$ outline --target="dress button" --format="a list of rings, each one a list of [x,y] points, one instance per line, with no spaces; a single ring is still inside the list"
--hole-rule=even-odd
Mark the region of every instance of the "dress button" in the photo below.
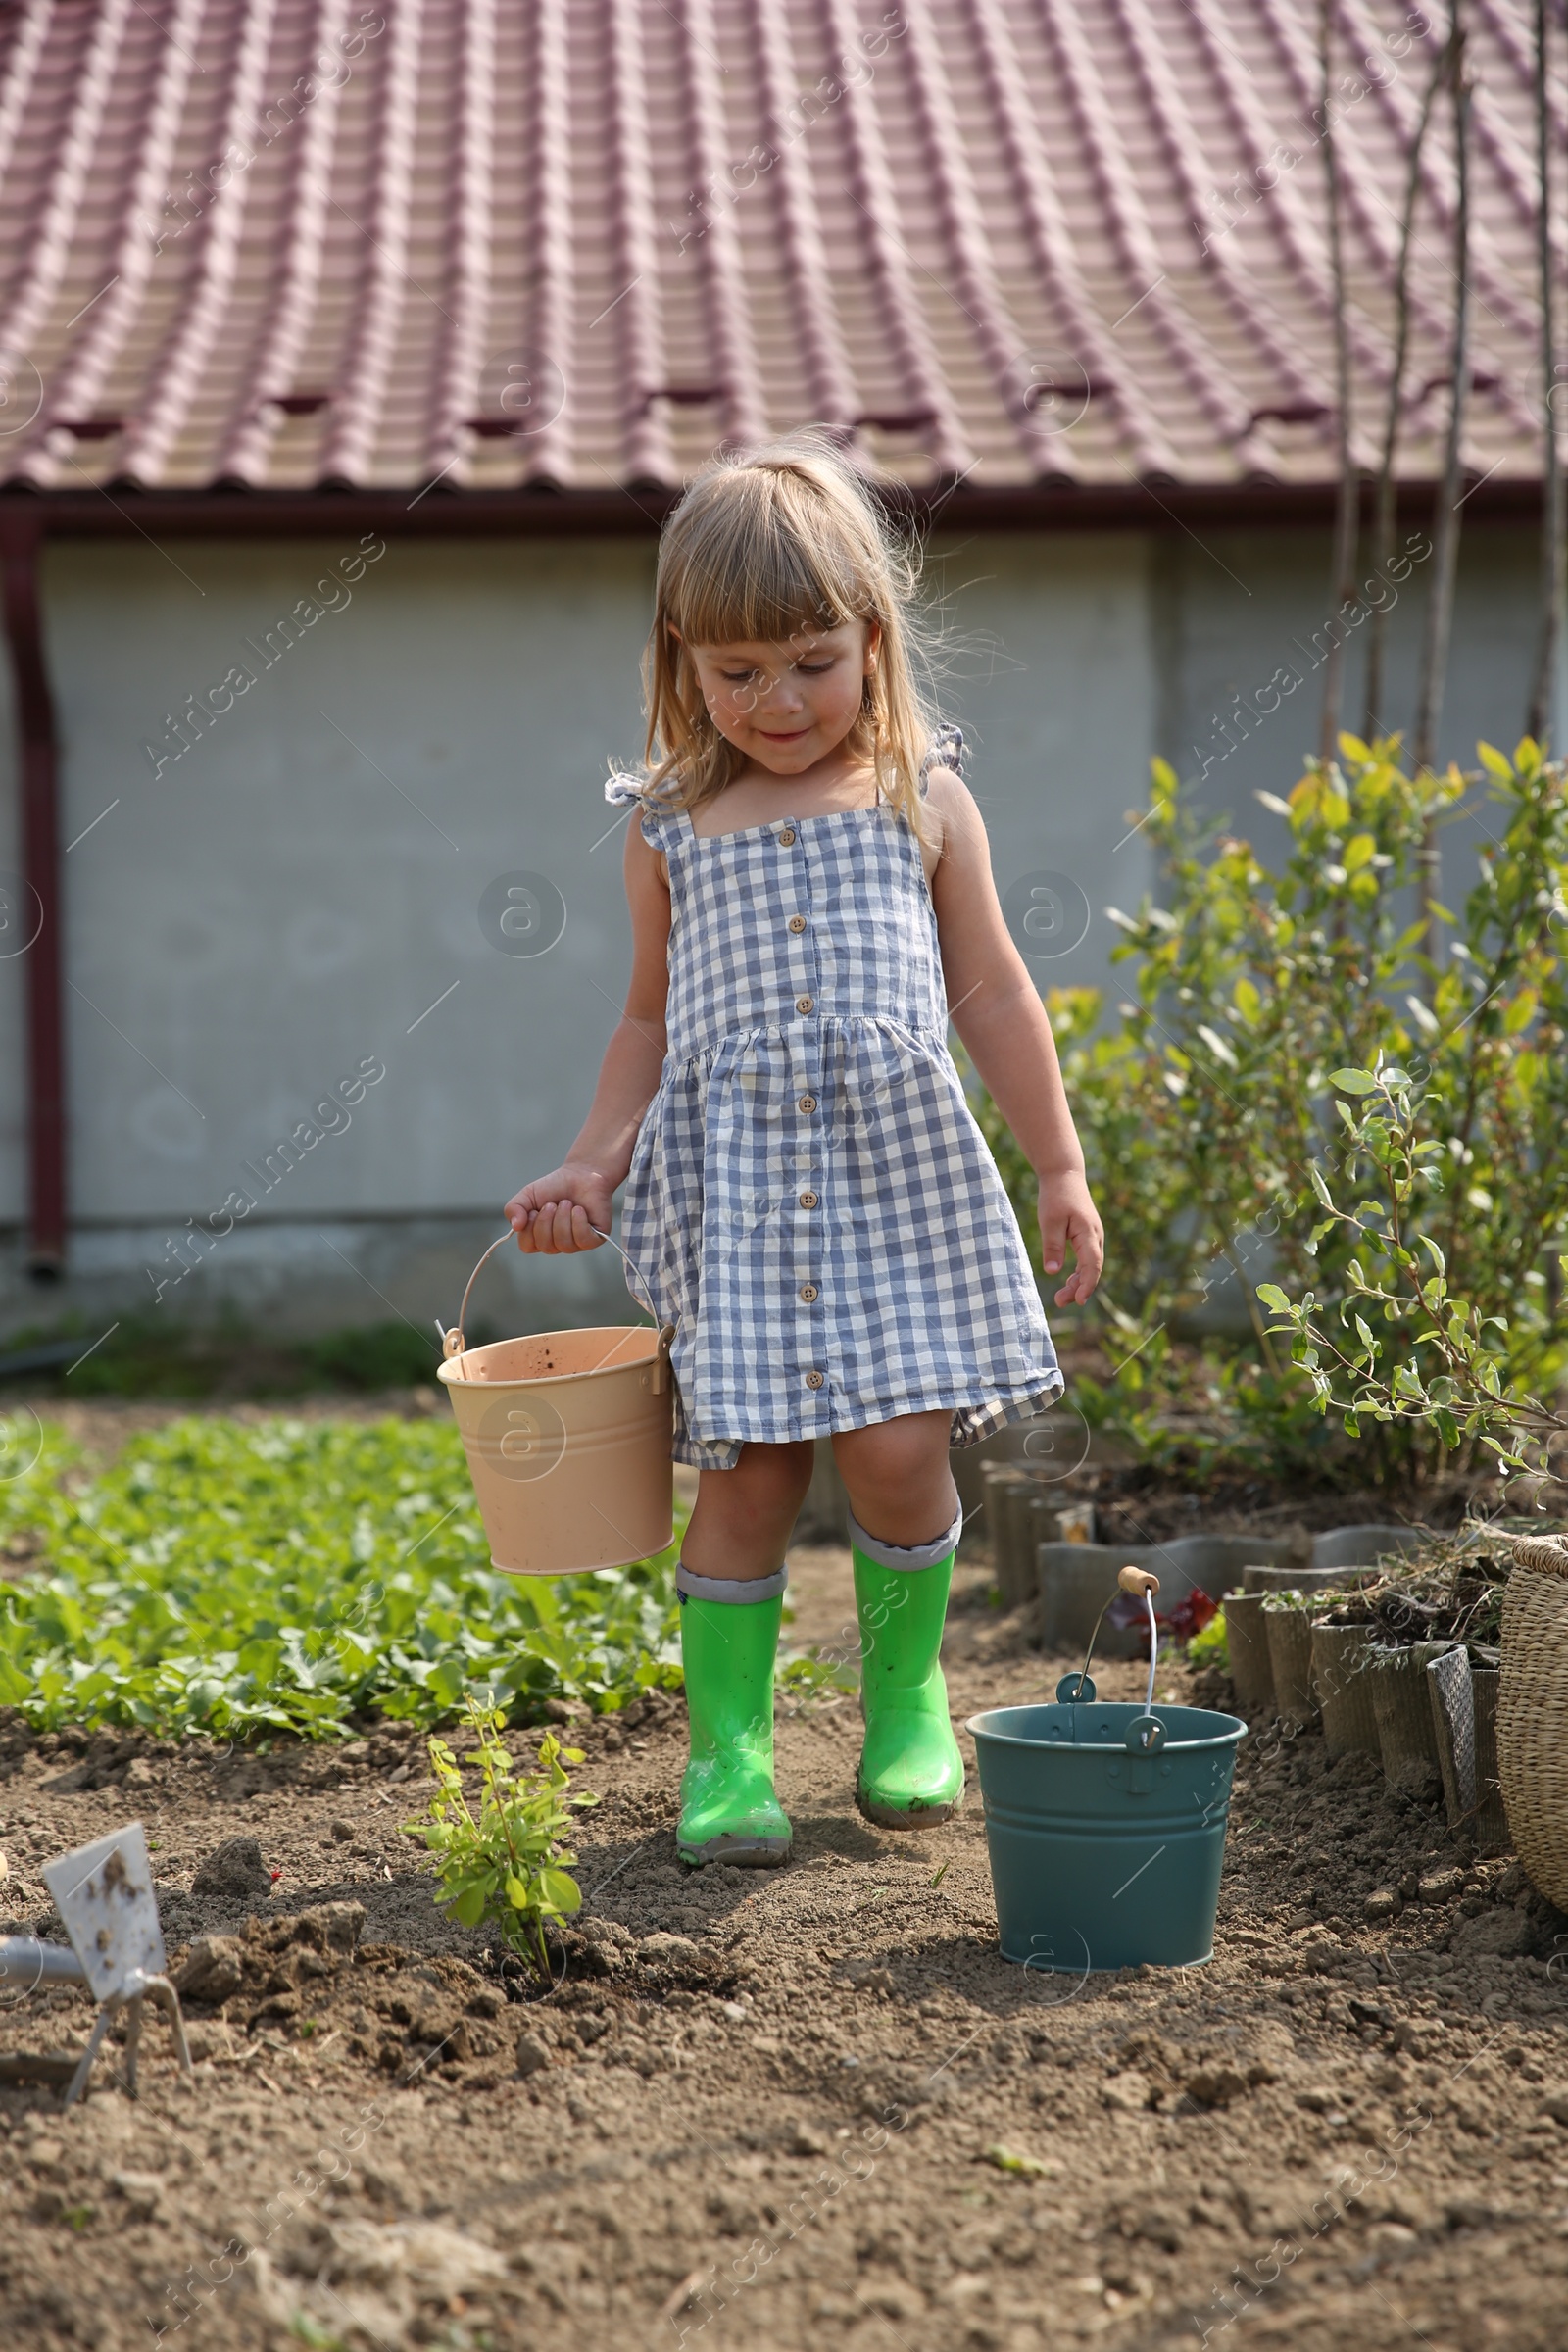
[[[813,1191],[808,1190],[801,1193],[799,1197],[800,1205],[808,1209],[812,1209],[818,1205],[819,1196]]]
[[[791,827],[787,827],[779,833],[778,838],[780,845],[786,847],[794,846],[797,837],[795,830]]]
[[[807,927],[806,918],[798,913],[789,919],[788,928],[791,933],[798,934],[803,933]]]
[[[817,1099],[813,1096],[807,1094],[798,1099],[798,1110],[804,1114],[810,1114],[817,1108]]]
[[[810,1370],[806,1376],[806,1385],[812,1390],[818,1389],[823,1385],[824,1375],[818,1370]]]
[[[795,1009],[802,1014],[808,1014],[813,1008],[813,999],[808,995],[804,995],[796,999]]]
[[[814,1284],[807,1283],[801,1287],[799,1295],[802,1299],[808,1303],[814,1301],[818,1296],[818,1289]]]

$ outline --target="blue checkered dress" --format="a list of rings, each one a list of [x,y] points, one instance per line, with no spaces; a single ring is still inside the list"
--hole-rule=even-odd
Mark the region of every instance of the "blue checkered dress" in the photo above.
[[[733,1468],[745,1441],[792,1442],[935,1408],[952,1411],[953,1443],[964,1445],[1046,1407],[1063,1385],[1018,1226],[947,1048],[948,1013],[935,917],[917,842],[906,821],[886,806],[773,822],[701,839],[684,811],[660,807],[633,778],[613,777],[606,790],[612,805],[641,800],[644,837],[666,856],[672,903],[666,1061],[639,1134],[623,1199],[622,1244],[650,1281],[661,1321],[675,1324],[676,1459],[705,1468]]]

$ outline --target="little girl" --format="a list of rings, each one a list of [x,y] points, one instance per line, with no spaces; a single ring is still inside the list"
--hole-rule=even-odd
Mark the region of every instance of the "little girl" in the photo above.
[[[1004,922],[956,729],[938,731],[917,688],[912,656],[914,573],[857,476],[824,437],[809,432],[703,468],[664,527],[645,672],[649,716],[645,774],[612,779],[606,797],[637,808],[623,861],[635,948],[625,1012],[608,1045],[591,1111],[564,1164],[520,1190],[506,1209],[525,1252],[593,1249],[624,1179],[623,1243],[674,1335],[675,1456],[702,1474],[677,1574],[691,1736],[676,1846],[688,1863],[781,1863],[792,1835],[773,1788],[773,1681],[789,1535],[812,1472],[814,1439],[829,1435],[849,1494],[865,1729],[856,1795],[869,1820],[899,1830],[950,1817],[964,1788],[938,1658],[960,1518],[948,1451],[1049,1405],[1063,1387],[1021,1235],[947,1048],[949,1017],[1036,1171],[1046,1271],[1065,1273],[1057,1304],[1086,1301],[1100,1275],[1103,1246],[1043,1004]]]

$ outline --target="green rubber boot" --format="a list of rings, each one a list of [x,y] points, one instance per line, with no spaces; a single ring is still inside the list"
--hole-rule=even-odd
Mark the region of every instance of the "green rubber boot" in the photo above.
[[[681,1811],[675,1839],[681,1860],[697,1868],[714,1861],[770,1867],[789,1858],[792,1832],[773,1788],[773,1674],[782,1614],[783,1578],[764,1580],[768,1596],[758,1600],[714,1600],[681,1590],[681,1635],[692,1752],[681,1782]]]
[[[912,1829],[949,1819],[962,1804],[965,1771],[950,1720],[945,1680],[938,1661],[954,1564],[954,1550],[927,1565],[888,1567],[869,1555],[857,1541],[851,1544],[862,1654],[861,1700],[865,1732],[857,1787],[858,1807],[868,1820],[889,1829]]]

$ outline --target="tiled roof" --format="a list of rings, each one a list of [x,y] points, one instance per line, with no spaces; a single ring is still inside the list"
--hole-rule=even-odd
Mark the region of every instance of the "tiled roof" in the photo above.
[[[1334,474],[1332,306],[1310,0],[0,0],[0,477],[41,489],[361,488],[671,487],[718,442],[820,418],[911,486],[966,475],[975,485],[1322,483]],[[1523,480],[1539,474],[1531,0],[1469,0],[1475,77],[1472,468]],[[1341,161],[1359,449],[1373,464],[1392,346],[1392,289],[1407,146],[1443,27],[1405,0],[1337,0]],[[1423,172],[1401,474],[1432,477],[1445,419],[1454,174],[1447,101],[1440,102]],[[1559,153],[1568,122],[1561,82],[1553,92]]]

